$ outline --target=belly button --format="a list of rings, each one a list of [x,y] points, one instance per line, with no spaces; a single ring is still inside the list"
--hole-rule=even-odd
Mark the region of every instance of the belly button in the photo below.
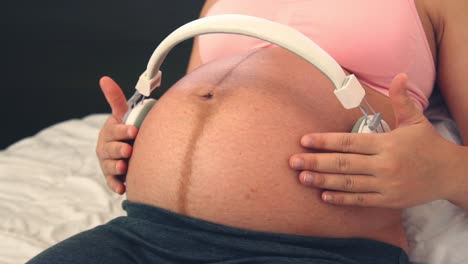
[[[213,99],[214,95],[214,94],[210,92],[206,94],[201,96],[203,98],[206,100],[208,100]]]

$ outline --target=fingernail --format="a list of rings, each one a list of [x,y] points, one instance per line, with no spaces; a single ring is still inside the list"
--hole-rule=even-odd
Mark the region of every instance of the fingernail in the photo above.
[[[115,192],[119,194],[123,194],[124,191],[123,186],[120,185],[115,188]]]
[[[309,136],[305,136],[301,138],[301,144],[304,146],[310,146],[312,143],[312,138]]]
[[[304,165],[304,160],[301,158],[294,158],[292,162],[292,167],[296,169],[301,169]]]
[[[129,129],[128,128],[127,133],[129,137],[134,137],[135,133],[133,131],[135,130],[131,129]]]
[[[116,164],[116,169],[119,175],[120,174],[121,174],[125,172],[125,170],[126,170],[124,161],[120,160],[122,161],[118,161]]]
[[[306,185],[312,185],[314,179],[314,175],[312,173],[308,172],[303,172],[302,175],[302,183]]]
[[[330,194],[324,193],[322,196],[322,197],[324,201],[329,202],[333,200],[333,196]]]
[[[126,150],[122,148],[121,150],[121,154],[123,157],[127,157],[128,152]]]

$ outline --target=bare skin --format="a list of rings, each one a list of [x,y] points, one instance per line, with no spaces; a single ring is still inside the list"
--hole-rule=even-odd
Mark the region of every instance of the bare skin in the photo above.
[[[285,164],[297,169],[306,171],[298,174],[301,182],[314,188],[301,188],[289,181],[288,177],[281,178],[279,182],[258,182],[255,177],[262,175],[267,179],[272,179],[264,175],[265,167],[272,170],[273,174],[283,170],[285,175],[290,174],[293,179],[298,176],[293,170],[289,171],[283,167],[277,171],[270,168],[275,161],[274,157],[267,163],[264,159],[259,159],[268,165],[263,165],[261,171],[253,165],[252,172],[258,172],[253,176],[247,173],[244,179],[236,179],[235,184],[221,177],[219,171],[234,167],[228,163],[203,177],[214,180],[216,174],[217,186],[212,186],[214,181],[200,180],[193,168],[174,175],[191,175],[191,177],[173,179],[174,171],[167,170],[167,175],[157,177],[159,183],[157,187],[165,186],[166,191],[161,192],[156,188],[151,188],[138,180],[132,183],[144,185],[146,189],[152,189],[153,193],[141,192],[135,187],[132,196],[136,201],[143,201],[148,198],[148,203],[157,205],[190,215],[200,212],[195,216],[209,220],[241,227],[267,231],[315,235],[340,236],[357,236],[373,238],[406,248],[406,244],[399,220],[399,210],[393,210],[374,211],[370,210],[359,211],[356,207],[342,208],[324,203],[326,195],[316,187],[341,191],[345,188],[358,194],[363,191],[368,192],[365,185],[359,185],[363,182],[354,180],[353,174],[344,174],[352,177],[333,177],[337,181],[323,180],[329,176],[342,176],[334,165],[330,166],[322,171],[315,171],[319,177],[313,182],[306,182],[304,176],[305,172],[310,172],[320,164],[340,164],[329,160],[340,160],[330,155],[320,158],[320,154],[310,155],[318,150],[350,152],[354,154],[364,154],[368,145],[361,143],[370,141],[366,136],[351,136],[347,134],[324,134],[320,132],[333,131],[349,131],[349,129],[337,128],[324,122],[325,129],[320,131],[322,123],[312,123],[309,116],[301,125],[305,131],[287,131],[286,135],[296,135],[295,140],[290,139],[292,148],[285,151],[276,159],[286,159]],[[396,80],[392,101],[397,108],[395,112],[396,122],[407,122],[408,127],[396,129],[393,133],[373,138],[374,146],[382,147],[379,152],[391,157],[415,156],[414,152],[407,151],[417,149],[419,154],[428,153],[425,157],[430,157],[418,163],[419,168],[405,158],[393,159],[388,169],[404,168],[408,171],[394,171],[385,177],[380,163],[374,161],[372,168],[377,175],[383,175],[381,179],[397,179],[397,184],[391,184],[387,181],[380,181],[380,188],[387,188],[387,190],[378,189],[385,199],[375,200],[370,200],[361,195],[350,197],[348,193],[334,192],[337,196],[327,202],[338,205],[377,206],[381,207],[402,208],[439,198],[446,198],[458,205],[467,208],[468,187],[467,177],[461,174],[467,171],[464,160],[468,159],[466,148],[455,148],[440,138],[421,115],[415,115],[411,108],[404,90],[404,76],[399,76]],[[449,107],[459,127],[465,142],[468,139],[462,114],[468,112],[466,89],[463,80],[463,73],[466,69],[466,39],[450,37],[459,32],[461,27],[466,23],[462,21],[455,21],[461,17],[452,12],[465,10],[463,6],[454,7],[455,3],[466,6],[466,1],[416,0],[418,11],[428,39],[430,46],[438,67],[438,77],[440,86]],[[112,117],[101,133],[97,151],[109,186],[119,193],[125,192],[125,184],[116,176],[126,174],[126,163],[121,158],[128,158],[133,150],[131,146],[120,141],[135,138],[137,130],[113,123],[111,119],[119,120],[119,114]],[[344,212],[352,212],[362,219],[392,219],[387,224],[381,222],[377,224],[389,225],[385,228],[374,223],[368,223],[366,231],[354,226],[358,221],[352,220],[348,230],[343,223],[324,226],[325,219],[319,216],[335,217],[335,221],[347,219],[348,215]],[[305,153],[311,157],[307,163],[309,167],[298,168],[294,167],[291,157],[297,156],[293,153]],[[217,138],[218,134],[213,132],[214,137],[206,140],[207,133],[200,132],[199,137],[204,144],[198,143],[192,146],[196,151],[189,155],[185,152],[180,152],[187,157],[193,157],[195,152],[200,150],[199,146],[214,144],[211,140]],[[438,170],[434,178],[430,180],[420,181],[416,178],[426,176],[419,169],[432,163]],[[270,221],[244,223],[243,219],[233,219],[231,214],[245,216],[252,214],[263,214],[259,218]],[[198,112],[206,113],[209,118],[203,119],[204,114],[197,120],[208,123],[207,127],[211,127],[214,110],[205,110],[209,108],[199,104],[196,108]],[[195,70],[200,65],[196,41],[189,68],[189,72]],[[211,151],[206,151],[205,157],[207,161],[224,153],[218,145]],[[387,119],[393,117],[388,99],[373,103],[373,105],[384,104]],[[238,136],[236,128],[225,132],[224,137],[217,141],[230,142],[231,135]],[[418,145],[414,138],[424,137],[430,142],[436,145],[424,146]],[[213,102],[213,97],[208,93],[203,93],[198,97],[205,98],[204,103]],[[303,221],[311,218],[315,221],[313,226],[308,226],[304,223],[295,223],[290,220]],[[118,99],[111,103],[112,109],[125,108],[118,101],[126,101]],[[253,142],[245,143],[243,150],[248,152],[249,146],[260,143],[260,139]],[[436,175],[448,175],[456,175],[454,180],[442,179]],[[199,78],[200,84],[215,87],[210,81]],[[250,211],[245,204],[256,203],[261,205]],[[216,85],[214,98],[224,97]],[[217,205],[214,209],[202,209],[207,203]],[[183,81],[170,90],[183,90]],[[251,156],[250,162],[256,163],[259,158],[258,154]],[[271,127],[269,132],[265,131],[260,138],[271,137]],[[357,164],[341,157],[342,164]],[[207,194],[205,188],[214,192],[218,199]],[[305,207],[309,211],[303,212],[299,205],[305,205],[314,207]],[[285,214],[278,213],[277,209],[281,212],[287,211],[289,217],[281,219]],[[232,174],[238,176],[244,174],[232,169]],[[119,88],[115,85],[110,89],[112,93],[116,92]],[[438,160],[444,164],[439,167],[433,162]],[[131,194],[130,174],[129,170],[129,179],[128,190]],[[394,190],[402,190],[401,186],[408,186],[402,193]],[[457,157],[450,159],[450,165],[446,166],[448,157]],[[404,149],[396,151],[397,147],[405,145]],[[153,158],[165,156],[153,153]],[[214,1],[207,1],[207,9]],[[230,201],[229,207],[220,206]],[[381,154],[376,161],[385,159]],[[148,158],[152,155],[148,152],[144,157]],[[327,109],[327,113],[333,112],[333,109]],[[185,135],[184,139],[188,141],[189,135]],[[441,168],[445,170],[443,174],[439,172]],[[413,179],[407,175],[417,175]],[[297,140],[306,134],[302,141]],[[454,172],[448,174],[447,168]],[[368,94],[372,94],[372,90],[367,90]],[[396,144],[404,140],[405,144]],[[276,147],[271,153],[277,153]],[[150,175],[151,170],[148,170],[146,175]],[[390,218],[385,216],[390,211]],[[452,30],[447,31],[448,24]],[[103,82],[110,81],[104,77]],[[343,147],[347,147],[347,151],[343,151]],[[294,230],[288,229],[295,225]],[[285,140],[283,135],[279,140]],[[170,144],[171,149],[176,144]],[[322,140],[317,138],[324,135]],[[298,214],[297,220],[293,215]],[[191,112],[190,107],[185,110]],[[344,146],[342,142],[349,142]],[[154,118],[154,123],[159,122]],[[314,128],[307,125],[313,124]],[[453,17],[446,21],[447,17]],[[200,88],[192,88],[193,91]],[[412,180],[404,182],[408,178]],[[374,232],[380,228],[380,232]],[[121,113],[117,110],[112,112]],[[353,120],[353,116],[348,120]],[[189,143],[185,142],[187,147]]]
[[[344,110],[333,94],[331,84],[320,72],[297,56],[279,48],[268,48],[224,59],[202,66],[185,77],[164,94],[145,119],[135,143],[127,175],[127,198],[131,201],[154,205],[179,213],[226,225],[255,230],[281,233],[333,237],[364,237],[386,242],[407,249],[406,241],[400,218],[400,210],[337,207],[321,202],[319,190],[311,190],[300,185],[295,176],[296,172],[288,166],[288,159],[294,153],[304,151],[297,139],[308,131],[324,132],[335,131],[349,131],[361,114],[357,111]],[[388,98],[368,89],[370,101],[377,105],[392,124],[392,113]]]
[[[468,111],[468,87],[466,83],[466,74],[468,67],[468,1],[415,0],[416,4],[437,69],[437,81],[448,108],[460,131],[464,146],[458,146],[447,141],[440,136],[421,112],[417,110],[403,91],[397,89],[393,101],[399,106],[394,110],[399,128],[391,133],[379,135],[325,134],[310,133],[304,136],[301,141],[304,147],[327,152],[340,152],[333,154],[299,154],[291,156],[291,167],[302,171],[298,176],[304,185],[325,189],[321,197],[325,201],[337,205],[374,206],[396,208],[405,208],[435,200],[444,199],[468,211],[468,148],[468,123],[465,118]],[[329,162],[339,158],[346,164],[353,164],[344,170]],[[368,164],[364,166],[354,163],[353,159],[368,159]],[[304,160],[303,165],[297,166],[297,159]]]

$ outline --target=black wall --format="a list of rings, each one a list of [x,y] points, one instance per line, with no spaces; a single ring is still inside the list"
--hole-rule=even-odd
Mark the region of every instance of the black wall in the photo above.
[[[127,96],[133,93],[135,84],[140,74],[145,70],[147,61],[155,48],[164,37],[183,24],[197,18],[204,1],[200,0],[175,1],[149,0],[98,0],[62,1],[64,0],[22,1],[16,0],[2,4],[0,19],[0,72],[1,102],[0,111],[3,119],[0,126],[0,150],[22,138],[33,135],[43,128],[64,120],[81,117],[93,113],[109,112],[109,108],[98,86],[98,79],[105,74],[112,77],[124,88]],[[163,66],[163,83],[166,87],[181,77],[185,72],[192,42],[187,41],[177,47],[168,57]]]

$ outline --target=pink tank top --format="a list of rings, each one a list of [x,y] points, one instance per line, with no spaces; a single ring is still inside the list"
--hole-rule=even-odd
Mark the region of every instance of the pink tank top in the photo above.
[[[415,5],[414,0],[397,0],[387,1],[365,0],[219,0],[208,12],[207,16],[221,14],[242,14],[260,17],[288,25],[300,31],[314,41],[334,58],[343,68],[357,76],[362,83],[388,96],[388,89],[392,80],[398,73],[405,72],[409,78],[409,95],[418,102],[421,109],[425,109],[428,105],[428,99],[433,89],[435,78],[435,65],[424,30]],[[243,36],[223,34],[199,36],[201,60],[205,63],[217,58],[272,45],[261,40]]]

